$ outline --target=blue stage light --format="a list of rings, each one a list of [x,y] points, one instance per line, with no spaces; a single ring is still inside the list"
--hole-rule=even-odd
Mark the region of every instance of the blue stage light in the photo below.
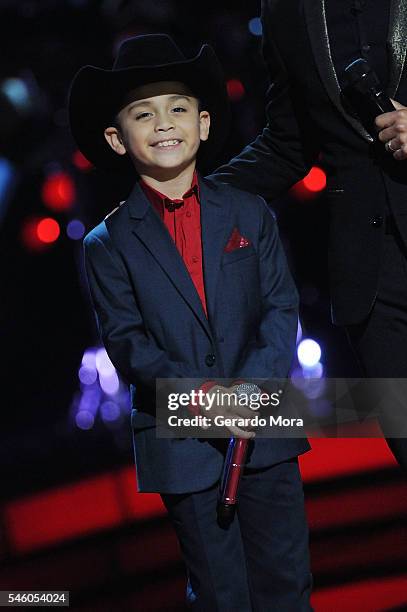
[[[254,35],[255,36],[261,36],[262,34],[262,25],[261,21],[259,17],[251,18],[248,25],[250,33]]]
[[[15,167],[6,159],[0,157],[0,223],[1,223],[6,214],[7,206],[14,192],[17,181],[17,173]]]

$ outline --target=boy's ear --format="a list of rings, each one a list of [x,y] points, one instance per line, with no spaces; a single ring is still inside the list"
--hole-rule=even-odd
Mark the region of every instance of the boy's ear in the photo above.
[[[210,115],[208,111],[200,111],[199,115],[200,129],[200,139],[201,141],[205,141],[207,140],[209,136],[210,122]]]
[[[105,129],[104,134],[105,138],[109,145],[117,154],[122,155],[126,154],[126,149],[124,145],[122,137],[118,129],[115,126],[111,126]]]

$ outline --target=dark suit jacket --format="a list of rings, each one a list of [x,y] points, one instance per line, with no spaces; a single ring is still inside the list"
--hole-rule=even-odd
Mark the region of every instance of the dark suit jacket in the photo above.
[[[314,162],[322,163],[328,172],[327,194],[329,210],[329,256],[331,275],[331,291],[334,322],[338,324],[356,324],[366,317],[375,299],[383,234],[386,199],[403,238],[407,244],[407,161],[397,162],[385,152],[382,144],[375,146],[360,122],[345,111],[337,78],[331,58],[323,0],[262,0],[262,11],[264,54],[272,84],[268,92],[267,125],[262,134],[238,156],[217,171],[217,179],[271,199],[279,195],[304,176]],[[388,35],[389,96],[407,106],[407,3],[401,0],[392,0]]]
[[[188,439],[160,439],[156,437],[154,410],[156,378],[208,378],[283,377],[287,375],[294,351],[297,322],[297,296],[279,239],[274,218],[261,198],[221,185],[217,187],[200,180],[202,240],[205,286],[209,320],[205,316],[199,297],[176,247],[163,223],[137,184],[127,201],[86,236],[84,243],[87,274],[103,342],[114,365],[133,387],[133,410],[132,417],[139,488],[143,491],[182,493],[205,489],[218,481],[223,463],[223,454],[206,440]],[[309,448],[305,440],[258,439],[254,442],[249,461],[250,467],[266,467],[297,455]],[[251,245],[225,253],[225,247],[235,226]]]

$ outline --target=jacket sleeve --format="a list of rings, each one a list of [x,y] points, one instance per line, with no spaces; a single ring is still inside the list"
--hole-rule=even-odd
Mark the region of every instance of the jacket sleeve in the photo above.
[[[261,282],[262,312],[261,320],[256,339],[247,348],[237,369],[236,377],[244,379],[252,377],[263,378],[286,378],[293,360],[295,348],[298,320],[298,295],[290,273],[282,245],[278,233],[277,224],[271,211],[262,199],[261,204],[262,208],[259,250],[259,274]]]
[[[285,191],[307,174],[318,152],[314,150],[314,139],[308,138],[299,127],[296,119],[298,99],[291,85],[289,76],[282,59],[273,41],[273,36],[270,26],[270,11],[267,0],[262,0],[263,52],[269,78],[271,83],[266,95],[266,125],[261,134],[238,155],[215,171],[211,176],[211,180],[228,183],[238,188],[260,195],[268,200],[275,198]]]
[[[182,363],[171,360],[166,352],[160,348],[148,332],[139,309],[128,273],[106,231],[103,239],[91,234],[86,237],[84,243],[85,265],[93,304],[96,314],[100,334],[107,352],[114,366],[127,381],[132,384],[141,383],[154,388],[156,378],[173,378],[192,377],[191,370]]]

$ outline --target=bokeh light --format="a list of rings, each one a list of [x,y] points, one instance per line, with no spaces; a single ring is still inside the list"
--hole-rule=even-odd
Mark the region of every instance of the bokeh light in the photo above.
[[[316,378],[318,379],[323,377],[324,371],[323,365],[318,361],[317,363],[312,366],[303,366],[303,374],[304,378]]]
[[[306,368],[312,367],[316,365],[319,361],[321,357],[321,349],[318,343],[315,340],[307,338],[309,339],[303,339],[299,344],[297,348],[297,353],[298,359],[301,365]]]
[[[38,251],[43,250],[46,245],[39,240],[37,233],[37,227],[39,220],[38,218],[28,218],[23,221],[21,229],[21,240],[25,247],[30,251]]]
[[[91,412],[94,416],[96,414],[101,400],[102,392],[99,386],[97,385],[90,387],[85,387],[82,393],[79,403],[79,411],[83,410]]]
[[[49,218],[44,218],[39,221],[36,228],[36,231],[39,241],[47,244],[55,242],[58,238],[60,234],[60,230],[59,225],[55,219]]]
[[[298,320],[297,327],[296,344],[299,345],[297,344],[301,341],[303,333],[301,324],[300,320]]]
[[[244,87],[242,83],[239,79],[229,79],[227,82],[227,92],[229,97],[231,101],[237,101],[241,99],[244,95],[245,91]]]
[[[290,193],[296,198],[302,200],[307,200],[311,198],[315,198],[318,194],[326,188],[326,174],[321,168],[314,166],[310,171],[306,177],[297,183],[291,188]]]
[[[98,349],[94,348],[90,348],[85,350],[82,359],[82,365],[88,368],[95,369],[96,371],[96,354]]]
[[[76,415],[75,420],[77,427],[84,430],[88,430],[92,428],[94,424],[94,415],[90,412],[86,410],[80,410]]]
[[[75,188],[74,183],[70,175],[64,172],[55,172],[47,177],[43,183],[41,195],[45,205],[52,210],[59,212],[71,209],[75,200]]]
[[[73,153],[72,157],[72,161],[75,166],[80,170],[84,172],[88,171],[93,168],[93,166],[91,162],[78,150],[77,150]]]
[[[262,36],[262,25],[261,20],[258,16],[254,18],[250,19],[248,25],[250,33],[254,35],[255,36]]]
[[[117,420],[120,416],[120,409],[119,405],[115,402],[110,400],[107,400],[101,404],[100,409],[102,419],[107,422],[112,422]]]
[[[303,183],[306,189],[312,192],[318,192],[323,190],[326,186],[326,175],[324,171],[320,168],[316,166],[314,166],[303,180]]]
[[[82,384],[87,385],[91,385],[96,382],[97,378],[97,370],[92,368],[89,368],[85,366],[81,366],[79,370],[79,378]]]
[[[73,240],[80,240],[83,236],[85,232],[85,226],[80,220],[74,219],[68,223],[67,227],[66,232],[69,238]]]
[[[108,377],[114,373],[115,369],[105,349],[101,348],[96,351],[96,360],[95,358],[96,367],[100,375],[101,376]]]
[[[120,384],[117,373],[114,370],[107,375],[100,374],[99,377],[100,386],[104,392],[109,395],[114,395],[118,392]]]

